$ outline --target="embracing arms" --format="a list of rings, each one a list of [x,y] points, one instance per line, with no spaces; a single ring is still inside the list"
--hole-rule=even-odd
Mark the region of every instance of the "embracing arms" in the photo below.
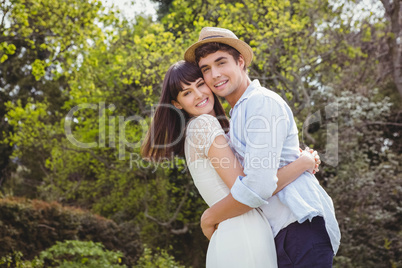
[[[228,187],[231,188],[235,182],[238,176],[244,176],[243,168],[233,153],[222,134],[216,137],[208,152],[208,156],[212,164],[219,175]],[[206,235],[209,240],[215,230],[215,225],[225,220],[245,213],[252,209],[252,208],[235,200],[231,194],[229,195],[210,208],[205,211],[201,219],[201,226],[205,235]],[[305,151],[301,152],[301,155],[297,160],[278,170],[277,175],[278,179],[277,183],[277,187],[273,194],[277,193],[307,170],[310,172],[315,172],[318,168],[320,161],[316,153],[311,151]]]
[[[227,143],[223,135],[221,135],[216,137],[208,152],[208,156],[214,168],[228,187],[231,188],[235,182],[238,176],[245,176],[242,165],[240,164]],[[315,151],[308,149],[304,151],[300,150],[301,156],[293,162],[279,169],[277,173],[278,180],[276,189],[273,194],[273,195],[282,190],[287,185],[293,181],[306,171],[314,174],[318,169],[320,162],[318,155]]]

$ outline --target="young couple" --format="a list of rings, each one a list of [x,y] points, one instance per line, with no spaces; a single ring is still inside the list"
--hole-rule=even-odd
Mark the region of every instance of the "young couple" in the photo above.
[[[200,218],[203,232],[210,241],[207,254],[206,267],[309,267],[332,267],[332,260],[340,245],[340,232],[331,199],[313,175],[318,169],[319,159],[315,152],[299,150],[298,131],[290,108],[279,95],[261,86],[258,80],[251,81],[246,71],[253,58],[252,48],[227,29],[208,27],[201,30],[198,42],[188,48],[184,56],[185,60],[172,65],[165,76],[161,98],[142,149],[143,157],[158,159],[174,154],[185,155],[188,167],[198,190],[209,207]],[[216,95],[224,97],[232,107],[230,124],[220,103]]]

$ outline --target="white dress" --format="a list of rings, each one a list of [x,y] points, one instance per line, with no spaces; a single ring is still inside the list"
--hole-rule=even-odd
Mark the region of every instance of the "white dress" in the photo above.
[[[207,252],[206,265],[207,268],[237,268],[273,268],[277,267],[277,259],[275,246],[272,231],[268,221],[259,209],[254,209],[244,214],[221,222],[211,238]],[[185,154],[188,167],[197,188],[206,203],[211,206],[226,196],[230,191],[213,167],[207,156],[210,147],[217,136],[225,134],[216,118],[210,115],[202,115],[191,120],[187,127],[185,145]]]

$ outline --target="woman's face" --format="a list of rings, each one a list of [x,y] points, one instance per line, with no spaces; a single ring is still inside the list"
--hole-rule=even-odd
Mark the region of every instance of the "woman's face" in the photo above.
[[[176,108],[182,109],[188,113],[191,117],[198,116],[204,114],[209,114],[215,116],[214,105],[214,96],[211,90],[206,84],[202,77],[193,82],[188,85],[182,83],[182,91],[180,91],[177,97],[177,101],[172,101]]]

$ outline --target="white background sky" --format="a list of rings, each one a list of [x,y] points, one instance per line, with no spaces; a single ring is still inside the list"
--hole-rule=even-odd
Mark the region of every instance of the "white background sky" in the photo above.
[[[148,15],[152,16],[155,21],[157,18],[156,11],[157,5],[149,0],[100,0],[106,7],[110,7],[113,5],[119,9],[120,9],[123,16],[130,20],[134,19],[135,15],[140,14]],[[372,12],[378,16],[383,17],[383,7],[380,1],[366,0],[358,1],[354,8],[346,6],[347,9],[354,14],[354,19],[360,19],[367,16]],[[331,2],[338,3],[334,6],[338,6],[344,2],[341,0],[334,0]]]
[[[134,19],[134,18],[136,14],[140,14],[151,15],[155,21],[156,19],[156,12],[155,8],[157,7],[157,4],[153,3],[149,0],[101,0],[101,1],[106,7],[110,7],[113,5],[119,9],[120,9],[122,14],[128,19]]]

